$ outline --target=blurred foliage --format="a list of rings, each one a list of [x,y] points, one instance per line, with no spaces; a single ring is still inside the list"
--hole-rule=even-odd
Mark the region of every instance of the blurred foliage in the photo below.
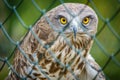
[[[8,33],[12,38],[12,39],[16,41],[20,41],[25,35],[27,31],[20,22],[16,16],[13,12],[13,10],[9,9],[4,2],[5,0],[1,0],[0,1],[0,22],[2,22],[2,24],[9,15],[10,15],[9,19],[4,23],[4,26]],[[41,14],[35,7],[32,2],[31,0],[23,0],[21,4],[17,9],[17,10],[19,14],[23,20],[24,22],[27,26],[34,25],[35,22],[40,18]],[[114,36],[110,30],[107,25],[106,25],[104,29],[102,31],[97,37],[97,38],[101,43],[105,49],[109,54],[109,55],[115,53],[120,47],[120,40],[119,40]],[[93,0],[97,9],[104,18],[104,19],[108,19],[112,17],[116,11],[120,8],[120,0]],[[11,44],[0,29],[0,57],[4,57],[2,58],[9,56],[13,51],[15,47],[15,45]],[[115,64],[111,59],[111,61],[104,70],[105,73],[107,77],[111,80],[116,80],[120,79],[120,67]],[[91,53],[92,55],[101,66],[102,67],[103,67],[108,59],[108,58],[101,50],[97,45],[98,44],[94,43]],[[39,6],[41,8],[46,10],[46,8],[50,9],[60,4],[61,4],[59,0],[35,0]],[[118,15],[114,17],[110,24],[111,24],[113,28],[118,33],[116,34],[120,35],[120,13],[118,13]],[[2,80],[7,76],[8,72],[9,71],[7,66],[5,66],[0,73],[0,80]],[[84,3],[85,5],[87,2],[87,0],[64,0],[64,2],[65,2]],[[11,6],[15,6],[22,0],[6,0],[7,1],[8,1]],[[104,23],[101,19],[100,15],[99,18],[99,24],[98,31],[103,27]],[[120,62],[120,54],[114,57]],[[55,2],[54,5],[52,5],[50,4],[54,1]],[[90,3],[89,6],[93,7],[92,3],[91,5]],[[3,62],[0,62],[0,68],[2,63]],[[12,63],[12,58],[10,59],[11,63]],[[48,6],[51,5],[51,7]]]

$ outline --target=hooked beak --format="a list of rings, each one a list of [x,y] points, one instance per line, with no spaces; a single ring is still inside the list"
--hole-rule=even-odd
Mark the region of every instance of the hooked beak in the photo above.
[[[73,29],[74,36],[76,39],[77,30],[76,26],[75,28],[74,26]]]
[[[76,18],[74,18],[71,23],[70,26],[70,27],[74,34],[75,39],[76,37],[76,35],[78,31],[79,26],[78,19]]]

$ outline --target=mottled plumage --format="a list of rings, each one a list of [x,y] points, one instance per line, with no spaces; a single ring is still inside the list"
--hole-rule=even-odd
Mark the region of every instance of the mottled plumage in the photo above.
[[[96,13],[89,7],[87,5],[75,3],[65,3],[49,11],[39,19],[33,27],[32,30],[35,33],[42,43],[41,45],[39,42],[34,36],[31,31],[26,35],[22,42],[20,46],[23,50],[30,60],[26,59],[19,49],[18,51],[18,48],[15,52],[15,56],[14,60],[13,67],[18,74],[20,76],[18,76],[11,70],[8,77],[5,79],[10,80],[20,80],[20,78],[25,78],[25,76],[27,80],[49,80],[47,79],[56,80],[74,80],[78,79],[83,80],[92,80],[96,75],[96,80],[105,80],[105,78],[103,72],[100,72],[100,68],[98,65],[89,53],[92,46],[93,40],[93,36],[96,34],[98,21]],[[63,66],[58,62],[55,60],[57,59],[65,66]],[[56,59],[50,54],[53,53],[56,58]],[[70,67],[66,67],[69,63]],[[70,71],[70,70],[72,70],[72,75]]]

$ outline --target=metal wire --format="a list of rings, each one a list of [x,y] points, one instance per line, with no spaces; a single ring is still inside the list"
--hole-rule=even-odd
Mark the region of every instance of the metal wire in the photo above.
[[[54,58],[54,61],[60,65],[68,70],[69,70],[76,80],[79,80],[72,70],[71,67],[71,65],[69,64],[66,65],[59,60],[55,55],[53,51],[49,50],[49,49],[54,43],[55,42],[50,43],[52,44],[44,45],[41,40],[32,29],[32,24],[28,26],[25,22],[21,17],[18,12],[17,9],[22,4],[23,0],[19,0],[18,4],[13,6],[11,6],[7,0],[4,0],[4,4],[8,7],[7,8],[11,10],[11,11],[7,18],[2,22],[0,22],[0,29],[6,38],[8,39],[10,43],[16,46],[21,53],[29,62],[35,66],[39,67],[38,68],[48,80],[50,80],[50,79],[42,69],[42,68],[38,63],[39,61],[34,62],[30,60],[28,56],[20,46],[20,43],[23,41],[19,42],[21,41],[15,41],[11,38],[6,30],[4,25],[9,19],[12,14],[16,14],[15,15],[19,21],[20,23],[23,27],[25,29],[31,32],[34,37],[39,43],[40,45],[44,46],[45,49],[48,50],[49,54]],[[93,36],[93,37],[95,41],[95,42],[102,52],[102,54],[106,56],[108,59],[104,65],[101,69],[100,71],[104,71],[104,70],[110,62],[111,61],[113,61],[114,62],[116,66],[120,67],[120,63],[116,58],[115,56],[119,55],[120,51],[120,48],[115,52],[111,54],[109,54],[109,53],[102,43],[97,39],[97,37],[103,30],[106,26],[107,26],[107,27],[116,38],[116,39],[120,41],[120,35],[116,32],[111,24],[111,22],[120,12],[120,6],[111,17],[106,19],[107,18],[104,18],[98,10],[93,1],[92,0],[88,0],[86,4],[91,4],[93,8],[96,12],[99,17],[104,23],[101,28],[98,32],[96,36]],[[31,3],[32,1],[34,7],[41,13],[40,18],[43,15],[45,15],[47,11],[51,8],[51,6],[57,2],[57,1],[61,3],[65,8],[68,12],[68,13],[74,17],[76,15],[71,14],[71,13],[64,4],[64,0],[53,0],[51,4],[45,9],[42,9],[40,8],[35,0],[31,0]],[[11,70],[12,71],[20,78],[24,80],[28,77],[27,76],[25,77],[21,77],[20,74],[17,73],[14,69],[12,65],[9,61],[14,54],[14,50],[10,55],[5,58],[4,58],[0,56],[0,61],[2,64],[0,67],[0,72],[2,72],[2,70],[4,67],[6,63]],[[63,35],[63,36],[66,40],[67,44],[81,56],[81,54],[80,54],[82,50],[76,50],[74,46],[72,46],[72,44],[70,42],[63,33],[64,31],[67,27],[66,25],[65,29],[61,30],[60,30],[59,34]],[[44,16],[50,25],[50,27],[54,29],[54,25],[52,24],[47,16]],[[28,75],[30,75],[32,72],[32,68],[31,70]],[[109,77],[106,76],[106,79],[109,80]],[[81,10],[79,14],[82,12]],[[57,29],[56,31],[58,32]]]

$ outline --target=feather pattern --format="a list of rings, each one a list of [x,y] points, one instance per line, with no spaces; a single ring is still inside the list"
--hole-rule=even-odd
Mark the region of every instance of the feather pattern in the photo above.
[[[17,73],[17,74],[12,71],[10,71],[9,76],[5,79],[8,80],[19,80],[23,79],[32,80],[50,80],[48,79],[55,80],[76,80],[75,77],[74,77],[66,66],[69,65],[72,71],[77,78],[81,80],[92,80],[96,75],[96,80],[105,80],[105,78],[103,72],[99,72],[100,68],[98,65],[89,53],[92,45],[93,41],[92,37],[84,32],[77,32],[75,37],[73,32],[67,32],[67,29],[64,33],[64,37],[63,34],[60,34],[50,27],[50,23],[47,21],[46,20],[44,16],[33,26],[33,28],[32,29],[38,37],[42,43],[42,44],[39,43],[37,39],[33,36],[32,32],[29,32],[25,37],[22,42],[20,46],[21,48],[25,53],[29,59],[28,59],[17,49],[16,48],[15,54],[14,63],[13,67]],[[63,6],[62,7],[58,7],[48,12],[46,15],[50,20],[50,21],[54,21],[52,16],[54,16],[53,12],[54,13],[58,9],[64,9]],[[75,6],[71,6],[73,10],[77,11],[76,7],[78,7],[78,5],[82,6],[84,5],[69,3],[70,4],[66,4],[69,8],[71,4]],[[65,66],[62,66],[55,60],[57,59]],[[55,57],[55,58],[50,54],[53,53]],[[49,45],[50,46],[46,48],[47,45]],[[95,31],[96,33],[96,29],[95,27]],[[92,24],[94,25],[98,24],[96,23],[97,24]],[[90,32],[93,33],[95,32]]]

